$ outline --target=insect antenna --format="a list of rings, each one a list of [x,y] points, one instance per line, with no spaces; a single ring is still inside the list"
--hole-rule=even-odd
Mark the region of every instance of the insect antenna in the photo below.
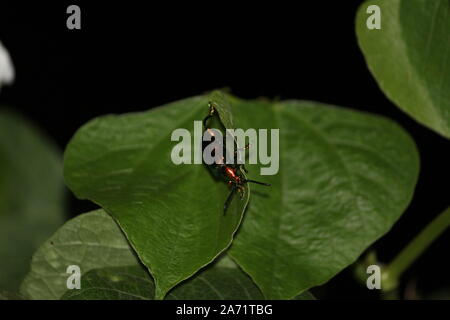
[[[207,123],[208,120],[213,117],[216,111],[211,102],[208,103],[209,109],[208,115],[203,119],[203,126],[206,128],[208,128]]]

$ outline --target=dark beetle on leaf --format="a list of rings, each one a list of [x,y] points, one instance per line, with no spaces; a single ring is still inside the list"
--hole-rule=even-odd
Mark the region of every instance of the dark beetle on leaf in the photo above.
[[[233,159],[232,163],[227,163],[225,162],[227,151],[226,144],[221,141],[216,141],[216,149],[218,145],[222,150],[221,156],[216,156],[215,151],[211,151],[214,161],[210,164],[205,163],[215,176],[223,179],[231,188],[230,192],[224,204],[224,214],[225,214],[236,192],[239,192],[242,200],[245,193],[245,185],[249,182],[266,186],[270,186],[270,184],[256,181],[248,179],[244,176],[243,172],[247,173],[248,172],[243,163],[238,163],[237,159],[239,155],[239,151],[243,149],[247,149],[248,145],[242,149],[238,149],[235,143],[235,139],[233,138],[233,143],[235,144],[234,155],[230,158]],[[209,135],[211,137],[217,138],[217,132],[208,126],[209,120],[218,112],[210,101],[208,114],[203,121],[203,127],[205,135]],[[203,152],[206,146],[204,138],[203,141]]]

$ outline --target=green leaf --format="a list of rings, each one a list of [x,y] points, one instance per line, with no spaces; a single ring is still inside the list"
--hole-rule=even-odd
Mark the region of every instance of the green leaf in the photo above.
[[[449,36],[450,24],[450,2],[446,0],[425,1],[421,0],[374,0],[363,3],[358,11],[356,29],[359,44],[363,52],[369,68],[382,90],[398,107],[418,121],[446,137],[450,139],[450,72],[450,40]],[[378,5],[381,10],[381,29],[369,30],[365,24],[369,16],[366,12],[368,5]]]
[[[28,269],[29,262],[33,253],[43,241],[51,235],[63,221],[65,211],[64,204],[65,189],[62,177],[62,161],[60,153],[51,141],[45,136],[31,123],[9,111],[0,110],[0,288],[16,293],[20,284]]]
[[[81,290],[69,290],[63,295],[62,299],[67,300],[154,300],[154,286],[153,281],[148,272],[140,266],[129,266],[91,270],[81,278]],[[201,272],[187,281],[180,284],[168,293],[166,299],[171,300],[246,300],[263,299],[261,292],[246,274],[236,268],[213,267]]]
[[[96,268],[137,265],[139,261],[119,228],[112,218],[102,210],[97,210],[76,217],[65,224],[49,239],[44,243],[34,255],[31,264],[31,269],[21,286],[21,294],[30,299],[58,299],[67,291],[67,280],[72,273],[66,273],[68,266],[77,265],[83,275],[92,269]]]
[[[238,128],[280,128],[280,169],[277,175],[258,177],[260,165],[248,165],[250,179],[264,180],[272,184],[271,188],[255,185],[252,189],[252,198],[240,229],[228,253],[254,280],[268,299],[289,299],[310,288],[324,283],[354,261],[373,242],[387,232],[404,211],[411,200],[419,171],[419,157],[414,143],[407,133],[393,122],[381,117],[313,102],[290,101],[276,104],[264,102],[232,99],[233,113]]]
[[[274,103],[259,101],[244,101],[230,97],[234,118],[239,128],[280,128],[280,172],[274,176],[258,177],[260,165],[249,165],[249,178],[272,183],[272,187],[254,186],[252,203],[230,254],[260,287],[267,298],[292,299],[309,288],[323,283],[357,259],[363,250],[389,230],[410,202],[418,175],[419,163],[417,151],[411,138],[396,124],[381,117],[311,102],[296,102]],[[116,218],[140,257],[156,279],[156,298],[160,299],[176,284],[189,277],[220,254],[229,244],[238,225],[247,199],[235,201],[225,216],[221,208],[229,190],[223,182],[213,180],[204,165],[174,166],[170,160],[171,145],[169,136],[174,128],[192,128],[192,120],[202,120],[207,113],[208,98],[197,97],[184,100],[148,112],[98,118],[80,129],[66,151],[65,173],[68,184],[79,197],[90,199],[101,205]]]
[[[230,245],[234,233],[239,225],[249,197],[248,189],[243,200],[236,196],[226,214],[223,211],[223,205],[229,191],[227,185],[222,181],[215,181],[204,164],[176,165],[171,161],[171,150],[178,143],[171,140],[172,131],[177,128],[186,128],[193,134],[193,120],[201,121],[208,113],[208,97],[193,97],[145,112],[97,118],[87,124],[78,131],[66,149],[64,166],[65,178],[69,187],[79,198],[92,200],[101,206],[116,219],[143,263],[148,267],[156,282],[156,298],[161,299],[176,284],[190,277],[201,268],[209,263]]]

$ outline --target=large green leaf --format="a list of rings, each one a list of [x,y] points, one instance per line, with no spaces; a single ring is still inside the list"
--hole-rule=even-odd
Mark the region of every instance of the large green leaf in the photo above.
[[[67,290],[67,280],[71,274],[67,272],[67,268],[72,265],[78,266],[83,276],[91,269],[98,268],[134,265],[138,265],[139,261],[119,228],[112,218],[102,210],[98,210],[78,216],[64,224],[57,232],[44,243],[34,255],[31,264],[31,269],[21,286],[21,294],[30,299],[59,299]]]
[[[153,281],[148,272],[140,266],[131,266],[129,267],[121,267],[92,270],[82,277],[80,290],[68,290],[62,299],[77,300],[138,300],[142,299],[149,300],[154,300],[154,286]],[[166,299],[173,300],[245,300],[263,299],[261,292],[248,276],[237,268],[213,267],[199,273],[189,280],[178,285],[167,294]]]
[[[261,166],[249,165],[249,178],[272,182],[272,188],[255,185],[251,206],[230,254],[260,287],[267,298],[291,299],[309,288],[323,283],[354,261],[374,241],[387,232],[405,209],[411,199],[418,174],[419,160],[414,143],[400,127],[387,119],[367,114],[310,102],[294,102],[274,103],[258,101],[244,101],[228,96],[231,103],[234,120],[239,128],[280,128],[280,169],[277,175],[258,178]],[[216,257],[230,242],[239,223],[246,200],[236,200],[232,209],[225,216],[221,210],[228,191],[224,183],[214,181],[203,165],[174,166],[170,160],[170,131],[178,127],[190,128],[194,119],[202,119],[207,112],[207,98],[198,97],[185,100],[148,112],[118,116],[102,117],[88,124],[77,133],[67,149],[65,168],[67,182],[79,197],[90,199],[100,204],[116,218],[143,262],[150,270],[156,280],[156,297],[160,299],[172,287],[193,274]]]
[[[368,66],[384,93],[399,107],[419,122],[429,127],[450,139],[450,36],[450,2],[446,0],[374,0],[363,3],[358,11],[356,30],[359,43],[367,62]],[[381,11],[381,29],[369,30],[365,24],[369,16],[366,12],[368,5],[378,5]]]
[[[42,242],[51,235],[63,221],[65,211],[64,204],[64,196],[65,190],[62,177],[62,161],[60,153],[51,141],[30,123],[21,117],[10,112],[1,110],[0,115],[0,288],[16,292],[27,271],[32,254]]]
[[[280,128],[280,169],[277,175],[260,177],[273,187],[253,186],[252,198],[240,229],[229,252],[231,256],[252,278],[262,290],[266,297],[272,299],[289,299],[307,289],[325,282],[354,261],[373,242],[388,231],[410,202],[418,176],[419,166],[419,157],[413,141],[400,127],[391,121],[381,117],[313,102],[290,101],[276,104],[263,102],[232,99],[233,113],[237,127],[244,128]],[[248,165],[250,178],[257,178],[261,165]]]
[[[249,197],[248,189],[243,199],[236,197],[225,215],[223,211],[223,205],[228,193],[228,187],[221,181],[215,181],[203,164],[187,164],[175,165],[171,160],[171,150],[177,142],[171,142],[172,131],[177,128],[186,128],[193,134],[193,120],[201,120],[208,114],[208,97],[194,97],[146,112],[115,116],[111,115],[95,119],[87,124],[78,131],[66,149],[64,166],[66,182],[71,189],[80,198],[89,199],[100,205],[113,216],[126,234],[128,239],[142,261],[149,269],[156,281],[156,296],[159,300],[164,297],[165,293],[178,283],[188,278],[211,261],[230,245],[234,233],[239,225]]]

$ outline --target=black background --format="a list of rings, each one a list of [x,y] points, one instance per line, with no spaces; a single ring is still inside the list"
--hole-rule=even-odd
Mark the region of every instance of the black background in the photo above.
[[[389,233],[373,245],[381,261],[388,262],[419,231],[449,204],[448,190],[450,154],[450,142],[432,131],[420,125],[403,113],[386,98],[369,72],[357,44],[354,29],[355,13],[360,1],[296,1],[295,6],[273,2],[267,4],[222,2],[217,5],[168,2],[143,6],[143,2],[60,2],[52,4],[2,1],[0,5],[0,39],[10,52],[16,69],[15,85],[1,89],[0,103],[12,107],[35,121],[63,149],[76,130],[89,119],[102,114],[144,110],[169,102],[227,86],[233,94],[243,98],[267,97],[271,98],[315,100],[379,114],[395,120],[411,134],[417,143],[421,157],[421,172],[414,199],[406,212]],[[416,263],[405,275],[402,287],[417,285],[422,297],[438,289],[450,288],[448,273],[450,263],[447,259],[450,236],[448,230]],[[377,292],[371,292],[353,280],[352,271],[349,267],[315,293],[321,298],[354,299],[378,298]],[[66,9],[69,4],[79,4],[82,15],[82,30],[66,29]],[[70,198],[70,207],[74,215],[95,207],[89,203]]]

